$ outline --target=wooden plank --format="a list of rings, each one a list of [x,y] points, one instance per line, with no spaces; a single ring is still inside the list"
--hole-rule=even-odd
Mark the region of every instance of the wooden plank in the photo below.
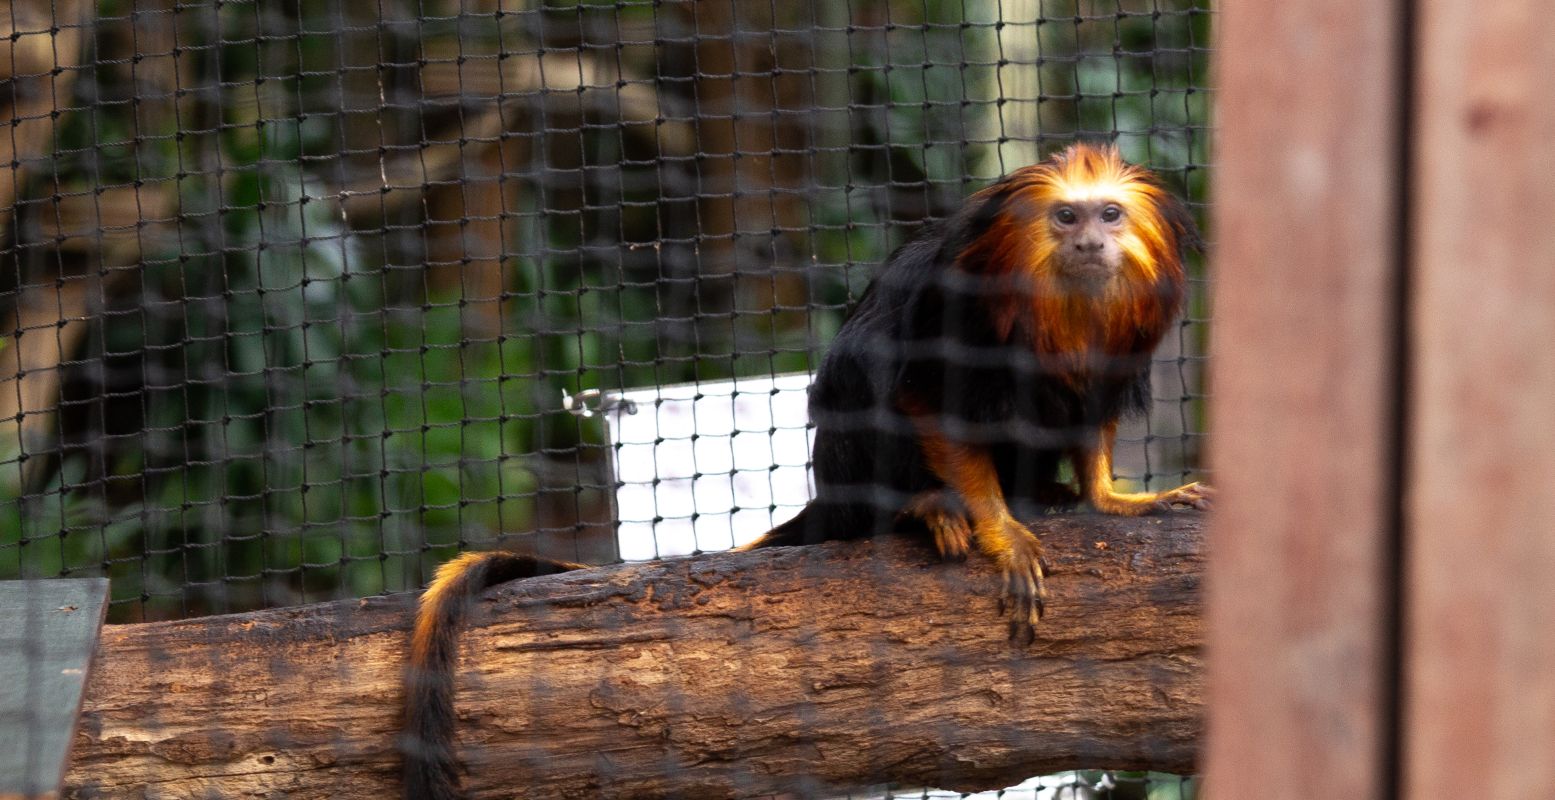
[[[1419,6],[1415,184],[1412,226],[1416,268],[1411,318],[1414,377],[1407,541],[1404,797],[1547,798],[1555,785],[1555,511],[1549,484],[1555,473],[1555,160],[1555,101],[1550,82],[1555,73],[1555,15],[1548,3],[1520,0],[1476,4],[1423,0]]]
[[[105,614],[108,592],[108,579],[0,581],[0,800],[58,797],[93,655]]]
[[[1220,492],[1209,540],[1214,557],[1207,589],[1210,713],[1206,784],[1213,796],[1229,798],[1378,798],[1386,791],[1391,683],[1382,679],[1391,659],[1391,552],[1396,505],[1391,499],[1396,462],[1391,401],[1397,371],[1395,313],[1398,264],[1401,4],[1396,0],[1362,3],[1344,0],[1225,0],[1218,15],[1218,138],[1213,189],[1214,309],[1210,464]]]
[[[521,581],[494,590],[472,615],[456,683],[457,730],[471,798],[513,798],[516,787],[541,786],[544,798],[647,798],[825,797],[851,786],[893,782],[967,789],[1004,787],[1036,774],[1080,767],[1191,771],[1202,731],[1200,581],[1202,565],[1199,513],[1183,512],[1141,519],[1081,515],[1045,518],[1033,526],[1047,543],[1052,569],[1050,610],[1030,648],[1012,645],[996,605],[1002,581],[986,558],[946,564],[923,543],[898,537],[606,567]],[[167,623],[113,626],[105,632],[67,785],[78,796],[137,796],[150,784],[159,798],[272,797],[362,800],[399,796],[396,734],[412,597],[402,595]]]

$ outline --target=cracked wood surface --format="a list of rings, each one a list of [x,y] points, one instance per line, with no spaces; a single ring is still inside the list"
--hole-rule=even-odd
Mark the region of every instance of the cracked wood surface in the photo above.
[[[733,798],[792,791],[804,797],[883,781],[966,790],[1010,785],[1032,775],[1077,767],[1192,771],[1201,726],[1200,514],[1178,513],[1155,518],[1049,517],[1033,526],[1048,546],[1053,598],[1033,646],[1012,647],[997,611],[999,578],[984,560],[947,565],[917,541],[895,537],[599,568],[514,582],[489,591],[464,634],[456,705],[466,787],[475,799],[536,792],[551,798]],[[394,747],[413,596],[400,595],[165,623],[111,626],[104,631],[67,780],[68,796],[378,798],[397,795],[399,762]]]

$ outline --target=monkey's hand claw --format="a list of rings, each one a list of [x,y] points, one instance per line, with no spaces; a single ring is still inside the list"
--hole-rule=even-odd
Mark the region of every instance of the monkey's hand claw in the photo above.
[[[1205,484],[1196,482],[1178,488],[1160,493],[1156,504],[1159,511],[1168,511],[1174,506],[1187,506],[1203,511],[1211,510],[1214,493],[1213,488]]]
[[[1011,640],[1021,645],[1029,645],[1035,638],[1035,627],[1045,614],[1045,603],[1048,593],[1045,580],[1046,574],[1040,542],[1028,531],[1017,523],[1012,523],[1012,527],[1019,528],[1018,535],[1009,536],[1011,548],[1001,559],[1004,581],[1004,590],[1000,600],[1000,614],[1009,614],[1009,635]]]

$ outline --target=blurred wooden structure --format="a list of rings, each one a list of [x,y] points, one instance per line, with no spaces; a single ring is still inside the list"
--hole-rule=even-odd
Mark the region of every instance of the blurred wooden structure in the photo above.
[[[1217,275],[1212,464],[1223,495],[1211,537],[1208,783],[1217,797],[1516,798],[1548,795],[1555,778],[1555,598],[1555,510],[1543,485],[1555,468],[1555,231],[1545,222],[1555,210],[1555,160],[1545,134],[1555,120],[1548,80],[1555,68],[1555,13],[1532,0],[1467,5],[1443,0],[1291,3],[1230,0],[1220,14],[1218,155],[1214,197]]]

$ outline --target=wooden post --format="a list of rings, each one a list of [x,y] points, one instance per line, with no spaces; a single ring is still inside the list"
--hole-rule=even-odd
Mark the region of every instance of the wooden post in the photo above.
[[[1210,536],[1213,559],[1207,590],[1210,712],[1206,786],[1216,798],[1380,798],[1389,780],[1391,691],[1385,675],[1392,661],[1397,452],[1395,444],[1399,251],[1403,10],[1400,0],[1358,3],[1341,0],[1226,0],[1219,16],[1219,142],[1213,193],[1216,278],[1211,465],[1221,492]]]
[[[1413,203],[1412,352],[1406,602],[1403,797],[1513,798],[1548,797],[1555,782],[1555,510],[1550,484],[1555,474],[1555,225],[1555,152],[1550,133],[1554,129],[1555,13],[1548,3],[1520,0],[1473,4],[1420,0],[1416,60],[1418,67]]]

